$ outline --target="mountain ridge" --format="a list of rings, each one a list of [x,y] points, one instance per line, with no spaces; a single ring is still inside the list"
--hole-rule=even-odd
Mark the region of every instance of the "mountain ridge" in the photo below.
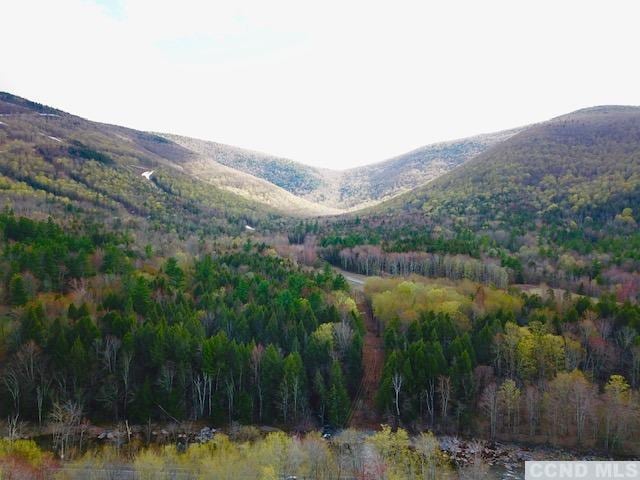
[[[13,208],[18,213],[29,213],[37,216],[59,213],[69,208],[85,212],[88,217],[96,216],[115,221],[119,219],[135,219],[166,228],[181,228],[217,232],[241,231],[245,225],[269,218],[274,222],[285,212],[193,179],[185,167],[198,158],[194,153],[159,136],[122,127],[94,122],[5,93],[0,96],[0,187],[3,193],[4,206]],[[149,181],[141,176],[143,170],[155,170]]]
[[[335,170],[311,166],[286,158],[212,141],[164,133],[155,133],[211,160],[211,164],[221,164],[266,180],[304,199],[338,211],[353,211],[375,204],[424,184],[452,170],[490,146],[514,135],[527,127],[518,128],[425,145],[386,160],[343,170]]]
[[[538,123],[506,130],[426,145],[383,161],[344,170],[334,170],[315,167],[277,156],[215,142],[170,134],[139,131],[120,126],[94,122],[5,92],[0,94],[0,118],[4,118],[0,126],[5,132],[18,124],[11,119],[22,122],[13,133],[11,139],[25,141],[45,160],[44,165],[65,156],[106,161],[110,156],[123,157],[119,167],[133,168],[132,162],[148,169],[158,165],[181,173],[184,182],[190,177],[198,189],[211,187],[238,197],[247,202],[255,202],[258,210],[300,217],[332,216],[350,212],[382,212],[390,205],[396,208],[404,203],[415,204],[422,192],[438,191],[439,186],[466,175],[501,149],[507,148],[519,139],[528,138],[555,125],[563,125],[554,135],[559,136],[575,135],[575,131],[604,118],[618,120],[637,113],[638,107],[614,105],[588,107]],[[58,172],[57,168],[43,167],[45,171]],[[612,129],[600,133],[611,136]],[[529,145],[530,150],[535,152],[536,145]],[[131,157],[128,165],[124,159],[127,155]]]
[[[609,189],[612,195],[625,192],[616,192],[612,184],[607,185],[605,180],[611,180],[610,176],[625,175],[637,188],[640,184],[637,173],[633,173],[640,162],[640,107],[628,106],[609,106],[605,105],[582,109],[550,119],[523,130],[504,142],[497,144],[449,174],[438,179],[431,183],[376,206],[371,211],[384,212],[399,208],[432,213],[448,202],[449,210],[455,202],[451,198],[454,191],[462,195],[475,195],[502,184],[502,191],[516,190],[520,186],[540,196],[537,214],[554,203],[534,190],[539,182],[542,189],[554,194],[554,200],[562,199],[580,208],[580,202],[576,199],[568,199],[569,195],[580,195],[580,188],[595,189],[593,182],[601,182],[598,186]],[[552,177],[561,184],[564,180],[571,191],[564,191],[554,184]],[[576,179],[580,179],[587,183],[582,185]],[[522,198],[523,203],[530,200]],[[501,208],[501,213],[508,213]],[[468,205],[471,199],[463,204]]]

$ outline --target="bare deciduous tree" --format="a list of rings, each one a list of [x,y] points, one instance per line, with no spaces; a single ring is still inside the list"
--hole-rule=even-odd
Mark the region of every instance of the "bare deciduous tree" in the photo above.
[[[257,390],[258,398],[258,417],[261,421],[262,418],[263,406],[263,398],[262,383],[260,380],[260,375],[261,365],[264,354],[264,347],[260,344],[254,346],[252,350],[250,359],[251,363],[252,377],[253,382]]]
[[[82,414],[83,410],[80,404],[70,401],[62,403],[55,402],[50,415],[50,419],[53,427],[53,439],[54,447],[58,450],[60,458],[64,460],[66,457],[69,449],[75,441],[82,418]]]
[[[115,336],[110,335],[105,337],[99,348],[99,353],[101,357],[103,366],[108,374],[114,374],[116,370],[118,354],[121,345],[121,341]]]
[[[525,391],[525,402],[528,426],[529,426],[529,435],[531,436],[535,435],[537,427],[539,423],[540,415],[541,396],[537,387],[533,385],[528,385]]]
[[[13,366],[9,366],[4,373],[3,377],[3,381],[11,397],[13,402],[13,406],[14,414],[19,415],[20,399],[20,383],[19,379],[18,374]]]
[[[451,382],[451,378],[448,376],[438,376],[438,390],[440,398],[441,416],[444,419],[446,419],[448,415],[448,410],[452,387]]]
[[[395,395],[395,399],[396,413],[399,418],[400,415],[399,396],[402,388],[403,382],[403,378],[400,373],[396,372],[392,378],[392,383]]]
[[[343,318],[341,322],[334,325],[334,333],[339,352],[343,354],[347,348],[351,345],[354,333],[352,328],[348,325],[347,321]]]
[[[490,432],[490,439],[495,441],[498,416],[498,408],[499,402],[497,385],[493,382],[487,385],[482,394],[480,402],[480,406],[489,418]]]
[[[127,413],[127,406],[132,400],[130,389],[130,382],[131,380],[130,375],[131,367],[133,359],[133,353],[129,351],[124,351],[120,357],[121,369],[121,377],[123,384],[123,410],[125,417]]]

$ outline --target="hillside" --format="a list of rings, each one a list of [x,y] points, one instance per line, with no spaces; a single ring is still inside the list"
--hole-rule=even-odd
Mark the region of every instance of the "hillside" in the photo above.
[[[450,171],[493,145],[513,136],[522,129],[515,129],[425,146],[382,162],[342,171],[316,168],[287,159],[219,143],[170,134],[157,134],[194,152],[206,160],[194,166],[193,173],[201,169],[206,178],[216,181],[216,171],[224,166],[266,181],[319,206],[324,206],[327,214],[347,210],[354,210],[375,204],[424,184]]]
[[[226,145],[167,134],[155,134],[89,121],[50,107],[34,103],[7,93],[0,98],[3,153],[0,166],[6,182],[19,181],[38,193],[31,196],[50,194],[48,209],[73,201],[86,207],[102,209],[111,201],[109,209],[124,209],[118,216],[134,214],[143,217],[163,218],[165,224],[170,216],[180,222],[189,217],[192,223],[203,223],[192,214],[173,214],[171,196],[184,196],[180,201],[200,203],[204,209],[219,208],[215,217],[235,216],[248,209],[254,217],[271,212],[287,215],[311,217],[336,214],[374,204],[438,177],[494,144],[510,137],[515,130],[424,147],[381,163],[344,171],[317,169],[285,159]],[[155,170],[150,183],[161,189],[137,189],[141,181],[140,173]],[[257,220],[248,218],[234,223],[251,223]],[[182,185],[168,188],[166,182],[177,182]],[[148,195],[164,197],[153,202]],[[24,162],[17,161],[22,155]]]
[[[455,280],[465,278],[505,286],[509,283],[539,284],[543,282],[555,287],[593,294],[614,293],[622,301],[636,298],[640,292],[640,233],[637,222],[640,202],[640,107],[605,106],[577,111],[525,129],[488,149],[458,168],[426,185],[353,215],[340,217],[324,224],[320,238],[321,255],[336,265],[357,273],[418,273],[430,276],[445,276]]]
[[[151,224],[197,231],[240,231],[248,224],[254,224],[263,220],[276,221],[278,216],[290,214],[326,214],[327,209],[318,207],[264,181],[220,165],[216,170],[198,168],[198,176],[193,173],[194,167],[203,163],[199,155],[159,136],[122,127],[96,123],[3,92],[0,96],[0,179],[4,206],[10,206],[18,213],[36,212],[44,216],[73,208],[114,221],[130,218],[144,219]],[[145,171],[154,171],[149,180],[140,175]],[[209,181],[213,175],[217,181]]]
[[[451,171],[492,146],[509,138],[523,129],[519,128],[424,146],[385,161],[348,170],[343,173],[340,180],[340,199],[347,208],[357,208],[376,203],[425,184]]]
[[[640,182],[640,107],[603,106],[580,110],[528,128],[509,139],[492,147],[449,175],[444,176],[430,184],[381,205],[373,210],[378,212],[409,211],[421,211],[432,216],[462,216],[472,222],[501,222],[532,223],[536,221],[556,219],[568,225],[572,222],[602,226],[613,221],[624,208],[638,205]]]
[[[325,180],[320,170],[288,159],[219,143],[171,134],[158,134],[218,163],[265,180],[286,190],[296,195],[304,196],[316,190],[324,187]]]
[[[313,168],[290,160],[222,144],[173,135],[149,133],[90,121],[4,92],[0,97],[0,142],[3,147],[0,165],[7,191],[26,187],[35,191],[32,197],[48,193],[49,209],[71,202],[95,209],[122,209],[118,217],[124,213],[157,219],[180,221],[190,217],[190,223],[204,223],[192,213],[180,214],[173,212],[173,197],[183,197],[175,204],[197,203],[205,211],[216,211],[215,217],[230,216],[236,225],[255,222],[257,217],[270,213],[308,217],[333,215],[375,204],[428,182],[453,169],[494,145],[514,135],[518,130],[513,130],[427,146],[383,162],[343,171]],[[150,184],[143,184],[140,173],[154,169]],[[248,214],[251,218],[240,220],[236,216]]]
[[[309,216],[341,213],[339,209],[315,203],[304,198],[305,194],[319,187],[323,180],[316,169],[289,160],[214,142],[209,142],[171,134],[158,134],[158,135],[187,149],[196,155],[184,166],[192,174],[221,188],[229,190],[248,198],[257,200],[277,208],[283,209],[294,214],[303,214]]]
[[[294,194],[161,136],[89,121],[3,93],[0,97],[0,263],[0,410],[11,439],[0,441],[0,473],[41,454],[36,444],[15,439],[24,434],[41,439],[52,434],[51,449],[75,475],[91,470],[101,455],[149,475],[158,470],[211,475],[212,469],[241,478],[245,467],[276,477],[259,465],[261,456],[273,458],[286,447],[297,460],[321,455],[329,478],[342,477],[349,462],[334,455],[368,450],[378,456],[396,442],[411,462],[442,458],[432,431],[492,440],[546,443],[557,440],[567,447],[637,455],[640,426],[640,234],[634,215],[640,200],[640,108],[602,107],[575,112],[517,132],[430,147],[363,172],[365,178],[379,177],[380,188],[363,189],[360,197],[385,190],[384,180],[403,186],[402,173],[414,168],[419,178],[425,159],[454,170],[422,187],[358,213],[302,220],[270,206]],[[415,464],[402,461],[396,478],[412,478]],[[383,420],[394,424],[364,438],[353,429],[375,430]],[[295,439],[295,448],[284,432],[319,431]],[[364,276],[343,275],[325,262]],[[8,451],[21,463],[4,462]],[[369,461],[372,453],[361,454],[360,466]],[[263,202],[256,201],[258,188],[263,188]],[[410,440],[407,428],[421,433]],[[581,395],[580,407],[569,399]],[[263,432],[256,425],[279,431]]]

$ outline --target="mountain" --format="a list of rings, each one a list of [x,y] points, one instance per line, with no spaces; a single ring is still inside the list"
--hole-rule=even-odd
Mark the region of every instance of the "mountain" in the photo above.
[[[45,215],[73,210],[84,213],[87,218],[102,218],[106,222],[126,221],[130,219],[142,219],[150,225],[165,228],[206,232],[239,232],[248,224],[253,225],[264,220],[266,224],[277,223],[278,218],[295,211],[295,206],[289,210],[273,208],[266,199],[261,202],[216,186],[193,175],[189,168],[201,160],[195,153],[157,135],[116,126],[97,123],[5,93],[0,93],[0,185],[4,207],[11,207],[18,213]],[[242,192],[255,189],[257,198],[277,189],[271,185],[237,171],[229,171],[226,178],[241,185]],[[277,204],[294,203],[297,198],[285,191],[276,191],[282,198]],[[141,173],[154,171],[146,179]]]
[[[464,164],[428,184],[369,208],[323,222],[319,236],[320,254],[330,262],[357,273],[384,272],[392,274],[399,272],[472,279],[500,285],[515,283],[534,285],[545,283],[554,287],[595,296],[612,293],[621,302],[640,299],[640,228],[640,107],[600,106],[581,110],[534,125],[489,148]]]
[[[342,204],[347,208],[354,209],[379,202],[427,183],[447,173],[495,145],[517,134],[523,128],[519,128],[488,134],[484,134],[457,140],[424,146],[385,161],[348,170],[342,173],[340,180],[340,196]]]
[[[325,179],[321,170],[288,159],[250,150],[214,142],[177,135],[158,133],[162,136],[209,159],[213,163],[220,164],[265,180],[294,194],[303,197],[318,189],[322,188]]]
[[[94,122],[3,92],[0,96],[0,140],[2,147],[0,169],[6,183],[19,182],[41,195],[47,191],[50,208],[61,201],[97,208],[122,208],[130,214],[148,216],[163,205],[162,219],[171,216],[171,196],[184,196],[181,201],[199,203],[204,210],[217,209],[218,217],[247,209],[254,213],[312,217],[337,214],[375,204],[433,180],[517,132],[513,130],[428,146],[380,163],[343,171],[316,168],[282,158],[218,143],[168,134],[157,134]],[[150,183],[161,189],[165,198],[152,200],[160,191],[139,188],[141,172],[155,170]],[[174,219],[186,219],[190,215],[177,215]],[[252,222],[234,219],[237,224]],[[181,185],[170,188],[168,182]]]
[[[380,213],[398,212],[421,212],[434,218],[461,217],[479,226],[483,223],[501,223],[520,224],[554,220],[569,225],[573,222],[602,226],[614,220],[625,209],[640,206],[640,108],[623,106],[602,106],[577,111],[525,129],[508,139],[493,146],[459,168],[429,184],[377,206],[372,211]]]
[[[214,142],[205,141],[171,134],[157,134],[160,136],[185,148],[194,154],[185,167],[191,174],[218,187],[229,190],[250,199],[257,200],[290,213],[311,216],[342,213],[340,209],[314,202],[305,198],[306,194],[318,187],[322,179],[316,169],[285,159]]]
[[[216,170],[223,166],[237,170],[271,183],[303,199],[326,208],[325,213],[337,213],[341,211],[354,210],[375,204],[424,184],[446,173],[494,145],[518,133],[522,129],[514,129],[491,134],[487,134],[425,146],[385,161],[342,171],[312,167],[284,158],[214,142],[176,135],[159,133],[159,135],[192,151],[205,159],[199,166],[210,181],[216,181]]]
[[[364,215],[417,214],[447,222],[463,222],[478,228],[500,224],[521,225],[551,218],[561,221],[605,225],[636,203],[638,186],[638,107],[605,106],[585,109],[531,126],[426,146],[380,163],[342,171],[315,168],[286,159],[217,143],[167,134],[155,134],[91,121],[5,93],[0,95],[0,170],[3,193],[15,208],[52,210],[71,207],[100,212],[113,218],[136,216],[157,224],[188,224],[190,229],[237,230],[266,218],[272,224],[276,218],[333,215],[367,207]],[[154,170],[149,180],[140,174]]]

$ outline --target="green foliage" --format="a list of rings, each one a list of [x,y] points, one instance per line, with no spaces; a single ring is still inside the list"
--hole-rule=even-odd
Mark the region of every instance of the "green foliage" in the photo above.
[[[509,283],[537,284],[544,282],[555,287],[596,296],[613,291],[623,300],[638,301],[639,236],[635,208],[640,202],[640,172],[637,152],[640,117],[638,108],[607,108],[576,112],[526,129],[451,172],[425,185],[351,217],[342,217],[331,221],[321,230],[324,259],[345,269],[369,275],[384,273],[405,275],[416,273],[428,276],[446,276],[455,280],[463,278],[486,282],[486,274],[450,276],[451,268],[440,270],[436,255],[464,255],[472,273],[478,269],[468,258],[476,259],[484,266],[499,267],[507,272]],[[380,238],[380,249],[373,248],[373,238]],[[341,244],[338,239],[354,239],[348,244]],[[508,283],[491,282],[504,288]]]
[[[248,223],[258,228],[262,222],[278,222],[280,216],[260,203],[235,194],[201,180],[195,180],[184,167],[185,163],[193,159],[191,153],[171,142],[149,134],[91,122],[61,112],[52,117],[44,117],[32,112],[30,114],[11,116],[0,132],[0,188],[3,192],[2,206],[16,207],[21,211],[35,214],[44,211],[90,219],[106,218],[108,223],[136,221],[147,227],[163,232],[198,233],[212,234],[241,232]],[[141,176],[141,168],[155,171],[150,181]],[[11,99],[8,104],[14,105],[17,100]]]
[[[640,388],[640,371],[635,362],[639,358],[638,305],[618,303],[609,295],[595,302],[589,298],[564,295],[560,300],[552,289],[545,292],[545,297],[489,288],[468,282],[454,284],[416,278],[412,281],[373,278],[364,287],[376,316],[384,326],[383,336],[386,355],[377,401],[380,408],[404,422],[424,421],[435,427],[450,428],[455,419],[457,429],[465,430],[489,416],[494,437],[496,429],[509,434],[522,432],[522,411],[529,411],[529,433],[544,429],[554,435],[570,436],[572,431],[566,425],[574,420],[564,420],[558,428],[558,418],[575,418],[575,442],[584,442],[586,423],[595,429],[602,420],[608,425],[601,439],[606,448],[620,448],[620,438],[630,436],[615,415],[607,413],[597,419],[596,392],[598,385],[616,406],[616,410],[638,429],[628,406],[637,395],[625,378],[631,378],[633,385]],[[625,354],[612,353],[622,344],[632,349]],[[547,394],[538,385],[551,385]],[[611,327],[605,333],[597,325]],[[538,407],[544,396],[546,404]]]
[[[11,278],[9,286],[9,298],[12,305],[20,306],[25,304],[28,299],[28,294],[22,275],[15,273]]]
[[[72,141],[72,145],[68,148],[69,155],[73,157],[78,157],[82,159],[89,160],[94,160],[101,163],[109,165],[116,163],[111,157],[103,153],[97,151],[84,145],[80,141],[74,140],[76,141]]]
[[[338,424],[345,421],[350,402],[347,383],[361,374],[362,326],[355,312],[355,303],[341,291],[334,291],[338,276],[329,269],[318,274],[304,270],[251,244],[246,248],[205,252],[200,256],[149,257],[149,249],[131,243],[125,234],[106,234],[94,225],[77,225],[73,234],[51,221],[34,221],[0,213],[3,237],[0,262],[8,267],[2,280],[8,294],[7,303],[20,308],[14,334],[1,336],[0,352],[6,352],[7,362],[34,357],[32,369],[47,367],[47,377],[35,373],[16,378],[25,384],[11,409],[27,419],[45,415],[56,397],[83,397],[89,417],[95,420],[124,418],[141,423],[169,415],[174,418],[211,418],[217,421],[276,422],[290,424],[327,415]],[[317,402],[316,372],[320,372],[325,398]],[[337,322],[344,333],[339,342],[334,339],[334,326]],[[84,268],[69,268],[82,256],[86,257]],[[32,278],[33,299],[27,293],[25,278]],[[57,378],[59,383],[46,382],[46,377]]]
[[[330,382],[328,392],[328,418],[331,424],[338,427],[344,426],[348,418],[350,406],[349,396],[346,388],[341,366],[338,362],[333,362],[330,374]]]

